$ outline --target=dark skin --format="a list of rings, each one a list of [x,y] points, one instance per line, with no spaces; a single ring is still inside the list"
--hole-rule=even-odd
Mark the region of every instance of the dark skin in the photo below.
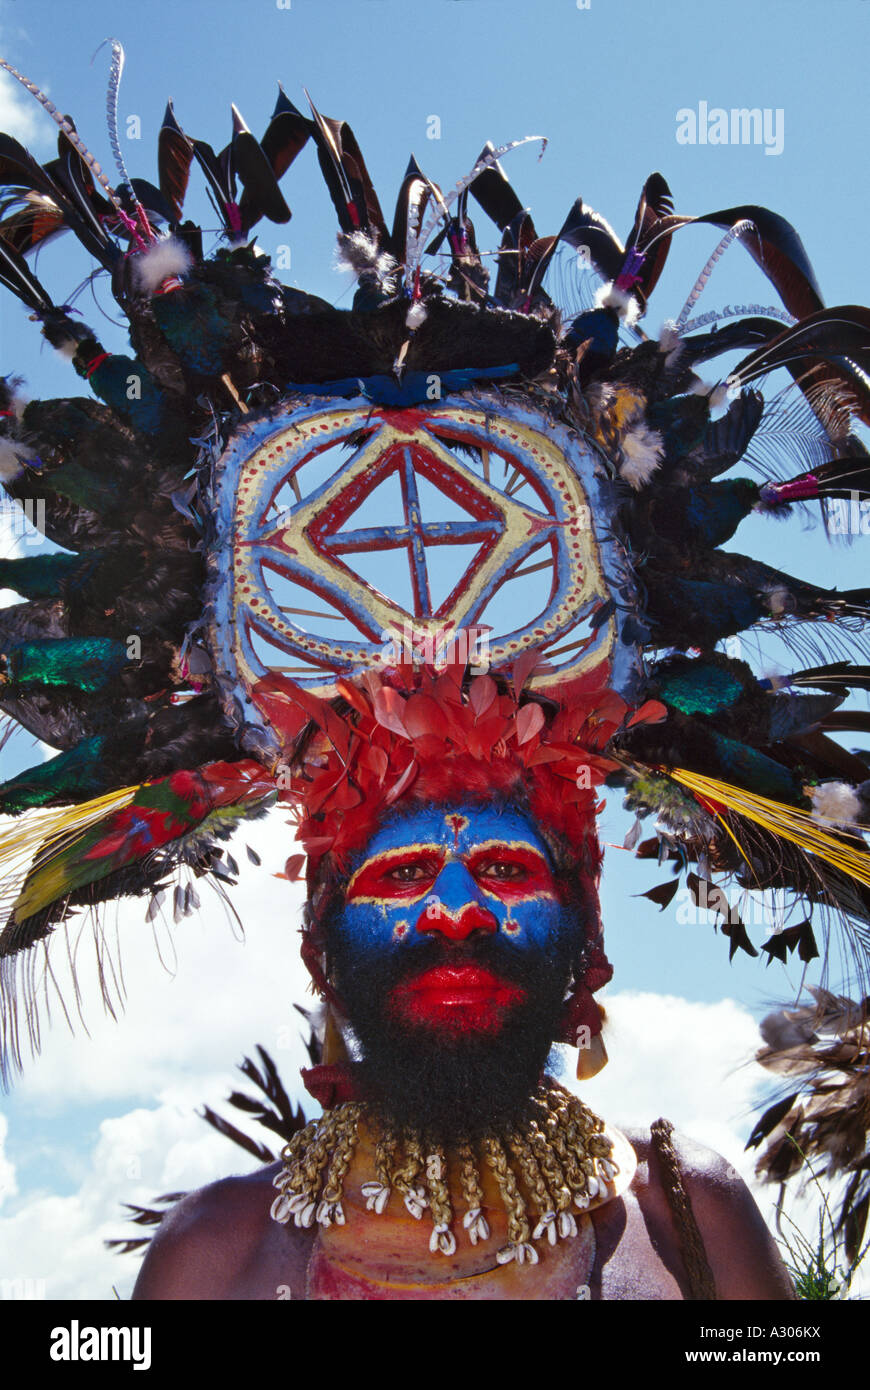
[[[148,1251],[132,1297],[137,1300],[306,1300],[306,1275],[315,1238],[315,1232],[277,1225],[268,1214],[275,1193],[271,1183],[280,1165],[272,1165],[246,1176],[223,1179],[189,1196],[164,1219]],[[638,1158],[638,1171],[628,1192],[592,1213],[597,1245],[594,1269],[588,1281],[591,1299],[673,1301],[688,1297],[688,1285],[675,1226],[650,1148],[649,1136],[628,1132]],[[721,1300],[781,1300],[795,1297],[773,1240],[749,1192],[736,1173],[719,1155],[675,1134],[676,1152]],[[539,1297],[534,1270],[529,1270],[528,1298]]]
[[[473,1248],[467,1242],[448,1259],[427,1251],[426,1223],[416,1224],[396,1201],[381,1216],[368,1212],[360,1199],[361,1186],[374,1175],[371,1133],[361,1136],[342,1185],[347,1224],[331,1231],[277,1225],[270,1214],[278,1165],[209,1185],[188,1197],[164,1219],[148,1251],[133,1297],[141,1300],[410,1299],[542,1300],[586,1298],[612,1300],[678,1300],[692,1296],[678,1235],[648,1134],[628,1135],[639,1162],[628,1189],[590,1212],[594,1230],[594,1264],[588,1232],[543,1249],[538,1265],[499,1265],[495,1255],[507,1240],[506,1214],[494,1187],[481,1194],[491,1225],[489,1237]],[[674,1140],[678,1159],[720,1299],[767,1300],[794,1297],[774,1242],[746,1187],[722,1158],[686,1139]],[[542,902],[553,902],[557,890],[540,852],[512,841],[497,846],[482,831],[486,852],[482,883],[472,878],[480,857],[476,841],[453,846],[453,857],[465,875],[469,898],[463,910],[461,896],[441,912],[420,914],[417,930],[436,934],[456,952],[471,938],[505,929],[492,910],[504,895],[519,903],[516,880],[534,873],[533,887]],[[378,925],[378,903],[406,899],[416,910],[437,875],[452,855],[449,835],[432,871],[432,847],[409,844],[407,848],[366,859],[362,923]],[[471,1009],[460,988],[449,981],[430,1027],[442,1026],[444,1011]],[[456,1190],[450,1193],[452,1210],[462,1210]],[[475,906],[478,915],[466,921],[468,906]]]

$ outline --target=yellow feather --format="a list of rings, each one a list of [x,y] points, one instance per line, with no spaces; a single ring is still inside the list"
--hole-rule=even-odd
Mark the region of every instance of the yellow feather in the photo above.
[[[717,803],[757,824],[779,838],[790,841],[806,853],[823,860],[845,874],[870,888],[870,852],[847,843],[824,829],[819,819],[810,812],[756,794],[722,781],[676,767],[666,774],[704,801]],[[716,816],[740,850],[738,842],[720,814]],[[853,828],[857,835],[863,828],[857,825]]]
[[[77,805],[29,812],[9,822],[0,832],[0,879],[8,886],[0,902],[4,906],[19,888],[23,875],[32,875],[26,891],[17,897],[11,909],[15,921],[20,921],[54,901],[64,893],[63,863],[58,857],[81,835],[101,820],[130,804],[139,788],[132,785]]]

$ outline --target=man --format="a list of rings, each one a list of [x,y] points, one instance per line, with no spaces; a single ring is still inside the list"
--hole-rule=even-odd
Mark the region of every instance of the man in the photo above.
[[[62,159],[42,167],[12,142],[0,184],[39,195],[3,221],[4,280],[97,398],[23,402],[11,376],[0,381],[0,462],[7,494],[33,512],[60,553],[6,561],[3,582],[21,596],[0,632],[3,711],[59,753],[0,785],[0,810],[16,819],[0,843],[3,862],[28,865],[0,934],[3,989],[16,991],[0,1033],[0,1075],[20,1062],[19,1019],[38,1038],[36,976],[13,968],[79,909],[141,894],[156,914],[176,867],[175,916],[196,908],[194,877],[233,878],[222,841],[238,821],[280,801],[296,811],[310,892],[302,955],[352,1057],[308,1078],[326,1113],[289,1143],[281,1172],[229,1181],[188,1200],[160,1227],[137,1297],[578,1297],[785,1297],[789,1286],[753,1203],[716,1158],[670,1142],[667,1124],[629,1143],[541,1073],[552,1041],[579,1043],[583,1076],[605,1061],[594,992],[610,979],[595,902],[597,788],[610,776],[639,815],[654,815],[650,854],[710,890],[709,877],[786,892],[804,917],[812,899],[867,923],[866,766],[822,732],[847,727],[841,643],[870,617],[870,592],[821,589],[723,547],[747,515],[867,489],[866,461],[853,445],[852,410],[869,422],[867,313],[850,305],[825,311],[800,237],[781,218],[753,205],[679,218],[662,175],[647,178],[625,242],[577,198],[556,235],[541,238],[490,147],[445,197],[411,160],[388,226],[350,126],[279,99],[262,143],[241,122],[219,156],[166,113],[158,149],[159,188],[120,169],[117,192],[70,123],[36,86],[1,60],[59,126]],[[686,319],[709,271],[658,341],[637,330],[677,230],[700,221],[742,236],[797,323],[764,312],[697,335]],[[359,288],[346,311],[279,281],[252,238],[257,221],[291,216],[278,184],[307,144],[315,148]],[[134,355],[113,352],[36,278],[23,256],[66,226],[110,275]],[[782,420],[752,384],[786,366],[825,435],[791,439],[805,470],[789,479],[720,478]],[[720,647],[741,632],[772,624],[801,651],[805,622],[825,631],[831,663],[769,680]],[[580,252],[604,282],[589,309],[559,308],[546,273],[559,246]],[[211,256],[183,204],[193,167],[204,171],[228,244]],[[468,196],[499,229],[497,257],[479,255]],[[776,941],[806,962],[819,954],[808,919]],[[748,353],[717,387],[697,373],[733,349]],[[743,926],[728,919],[729,949],[758,954]],[[438,671],[438,653],[462,639],[466,655]],[[664,906],[679,886],[676,877],[650,890]],[[470,647],[490,674],[469,678]],[[405,653],[385,666],[386,635]]]
[[[794,1297],[773,1241],[744,1184],[722,1158],[685,1139],[678,1142],[676,1174],[667,1133],[623,1135],[608,1128],[619,1169],[583,1212],[571,1201],[566,1239],[548,1239],[543,1211],[524,1260],[504,1259],[511,1220],[491,1162],[475,1164],[484,1198],[482,1231],[460,1213],[467,1196],[462,1170],[469,1154],[492,1153],[492,1133],[501,1134],[504,1154],[537,1109],[530,1101],[547,1057],[572,969],[596,915],[595,902],[583,901],[527,812],[509,804],[417,804],[389,814],[355,860],[344,891],[337,895],[326,926],[331,978],[347,1012],[360,1057],[352,1069],[354,1090],[367,1104],[340,1189],[341,1220],[309,1226],[277,1223],[269,1217],[281,1165],[211,1185],[187,1198],[161,1226],[146,1258],[134,1295],[138,1299],[676,1299],[707,1296],[723,1299],[778,1299]],[[421,1149],[436,1191],[424,1196],[422,1167],[404,1204],[399,1190],[375,1194],[379,1136],[401,1131],[428,1136]],[[446,1251],[426,1237],[425,1214],[412,1197],[434,1206],[441,1183],[450,1215]],[[527,1168],[519,1177],[526,1217],[534,1205]]]

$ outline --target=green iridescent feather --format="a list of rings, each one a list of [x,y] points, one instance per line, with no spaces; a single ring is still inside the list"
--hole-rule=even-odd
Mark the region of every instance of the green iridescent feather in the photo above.
[[[5,814],[17,814],[23,811],[59,802],[85,800],[99,795],[106,791],[105,738],[94,737],[83,741],[75,747],[24,771],[0,786],[0,809]]]
[[[656,675],[657,695],[663,702],[687,715],[699,713],[711,715],[737,702],[744,694],[744,684],[732,673],[719,666],[700,661],[693,661],[677,671]]]
[[[108,638],[64,638],[34,643],[19,643],[9,648],[0,658],[5,670],[6,682],[14,685],[71,686],[82,691],[96,691],[105,686],[124,669],[129,660],[126,643]]]
[[[56,553],[8,559],[0,557],[0,589],[7,588],[27,599],[55,598],[70,587],[81,583],[101,560],[100,554],[74,555]]]

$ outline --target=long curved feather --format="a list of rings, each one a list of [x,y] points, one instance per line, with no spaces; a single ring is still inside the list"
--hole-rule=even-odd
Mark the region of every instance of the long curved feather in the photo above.
[[[649,176],[642,189],[632,230],[626,242],[626,252],[641,244],[660,220],[673,214],[673,201],[670,188],[662,175],[657,172]],[[671,243],[671,236],[665,236],[645,255],[637,287],[646,301],[652,293],[664,269]]]
[[[10,64],[0,57],[0,67],[16,79],[42,106],[51,117],[84,161],[121,218],[128,220],[124,209],[98,162],[81,140],[70,121],[59,113],[56,107],[40,89]]]
[[[120,85],[125,61],[124,49],[120,41],[114,38],[110,38],[103,41],[94,54],[92,61],[106,44],[111,45],[112,54],[106,101],[106,113],[109,140],[116,166],[122,183],[126,188],[134,205],[138,203],[126,166],[118,134],[118,106]]]
[[[547,139],[542,136],[527,136],[500,146],[481,156],[469,173],[464,176],[447,195],[443,196],[439,211],[426,222],[418,234],[409,241],[406,263],[406,272],[409,283],[415,282],[422,257],[422,249],[428,242],[435,230],[440,219],[468,187],[487,169],[494,167],[503,156],[515,149],[530,143],[538,142],[542,144],[541,157],[546,149]]]
[[[755,233],[742,239],[742,244],[776,288],[788,310],[798,318],[811,314],[825,306],[811,263],[796,229],[784,218],[759,205],[742,205],[698,216],[665,216],[653,225],[637,249],[648,254],[659,241],[684,227],[698,223],[713,225],[727,231],[744,222],[751,222]]]
[[[795,845],[804,852],[819,859],[870,889],[870,851],[865,844],[858,848],[854,841],[832,833],[810,812],[753,793],[729,783],[677,767],[668,770],[667,775],[691,792],[701,804],[726,826],[721,813],[725,809],[757,824],[777,837]],[[855,835],[860,835],[865,827],[855,824]]]

